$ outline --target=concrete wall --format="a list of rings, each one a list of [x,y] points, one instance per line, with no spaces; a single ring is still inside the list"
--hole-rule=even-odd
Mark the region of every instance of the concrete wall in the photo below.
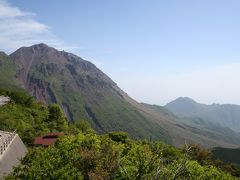
[[[4,176],[5,176],[13,170],[13,167],[18,166],[20,163],[20,159],[24,157],[25,156],[27,152],[27,148],[26,147],[23,143],[19,136],[16,133],[16,135],[11,143],[8,147],[6,151],[0,157],[0,179]]]
[[[0,96],[0,106],[6,104],[10,101],[10,98],[5,96]]]

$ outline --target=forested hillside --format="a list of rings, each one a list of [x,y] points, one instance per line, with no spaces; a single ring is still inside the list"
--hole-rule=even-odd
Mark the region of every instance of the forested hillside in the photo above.
[[[159,141],[137,140],[133,140],[124,132],[112,132],[100,135],[96,134],[86,121],[80,121],[76,124],[69,123],[64,116],[63,112],[59,106],[54,104],[47,106],[35,101],[32,97],[22,91],[18,91],[0,90],[1,94],[11,98],[11,102],[0,107],[0,128],[6,130],[12,130],[16,129],[23,140],[29,146],[29,151],[27,155],[22,161],[22,165],[16,167],[13,173],[6,177],[6,179],[104,179],[194,179],[198,178],[203,179],[234,179],[238,176],[237,171],[229,170],[222,164],[218,165],[211,160],[209,151],[197,147],[199,146],[188,145],[182,148],[176,148]],[[37,147],[32,147],[32,141],[35,136],[50,132],[57,132],[64,132],[65,136],[61,137],[56,144],[47,148]]]
[[[68,123],[65,117],[61,108],[57,104],[53,104],[46,106],[41,103],[36,101],[33,97],[29,96],[26,92],[20,90],[16,91],[4,90],[0,90],[0,95],[2,95],[10,97],[11,102],[7,104],[0,107],[0,129],[7,131],[12,131],[16,130],[17,132],[26,144],[31,144],[35,136],[44,134],[45,133],[55,131],[66,131],[68,128]]]

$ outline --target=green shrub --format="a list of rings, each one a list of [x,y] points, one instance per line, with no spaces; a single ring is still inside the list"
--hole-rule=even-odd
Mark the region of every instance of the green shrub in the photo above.
[[[128,139],[128,134],[125,132],[112,132],[108,133],[108,136],[114,141],[119,142],[126,143],[129,138]]]

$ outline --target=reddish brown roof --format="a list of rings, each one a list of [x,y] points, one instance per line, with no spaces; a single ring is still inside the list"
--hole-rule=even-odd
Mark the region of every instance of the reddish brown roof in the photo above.
[[[43,139],[42,145],[45,146],[54,145],[57,140],[57,138],[45,138],[47,139]]]
[[[42,137],[36,137],[34,141],[34,145],[46,146],[53,145],[54,145],[60,135],[61,136],[65,134],[62,132],[55,132],[53,133],[49,133],[45,135]]]
[[[62,132],[51,132],[53,133],[49,133],[43,136],[43,138],[59,138],[57,137],[62,136],[65,134]]]
[[[34,141],[34,145],[42,145],[42,139],[43,141],[42,137],[36,137]]]

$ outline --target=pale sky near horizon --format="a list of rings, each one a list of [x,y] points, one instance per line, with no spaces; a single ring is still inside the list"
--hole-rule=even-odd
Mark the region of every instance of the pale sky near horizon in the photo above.
[[[179,97],[186,96],[192,98],[201,103],[221,103],[240,104],[240,0],[203,0],[199,1],[185,0],[178,1],[174,0],[123,0],[119,1],[103,0],[60,0],[56,1],[42,0],[29,1],[15,0],[0,0],[0,50],[10,53],[22,46],[27,46],[42,42],[59,49],[72,52],[92,62],[108,75],[126,92],[135,99],[141,102],[163,105]]]

